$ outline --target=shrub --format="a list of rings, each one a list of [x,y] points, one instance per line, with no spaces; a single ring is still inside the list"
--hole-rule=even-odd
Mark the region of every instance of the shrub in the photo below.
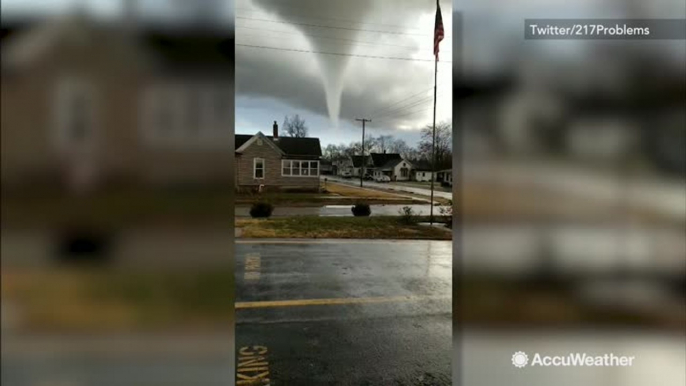
[[[112,235],[102,232],[95,231],[86,227],[70,229],[59,235],[57,249],[57,257],[61,263],[70,264],[107,264],[111,259],[112,239]]]
[[[452,228],[453,212],[452,200],[450,200],[447,206],[441,206],[439,210],[442,216],[445,216],[447,222],[445,227]]]
[[[251,206],[250,213],[251,217],[256,218],[266,218],[270,217],[272,213],[274,208],[272,204],[264,201],[258,201]]]
[[[351,209],[354,216],[370,216],[371,214],[371,209],[369,204],[363,203],[356,203]]]
[[[399,210],[400,218],[400,222],[407,225],[413,225],[418,223],[418,218],[416,214],[414,212],[411,207],[407,206],[406,206]]]

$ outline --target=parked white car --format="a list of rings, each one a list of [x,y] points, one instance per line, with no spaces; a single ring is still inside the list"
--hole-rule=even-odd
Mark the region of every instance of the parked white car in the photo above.
[[[385,175],[380,175],[382,176],[377,176],[374,178],[375,182],[389,182],[391,181],[390,177]]]
[[[347,171],[343,171],[341,174],[341,177],[346,178],[351,178],[352,176],[351,172]]]

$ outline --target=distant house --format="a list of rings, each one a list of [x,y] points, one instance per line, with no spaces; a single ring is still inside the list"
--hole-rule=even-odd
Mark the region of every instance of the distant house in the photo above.
[[[330,175],[334,174],[334,166],[332,161],[322,160],[320,162],[320,174],[325,175]]]
[[[234,96],[233,92],[234,40],[232,31],[208,30],[193,26],[174,28],[160,28],[147,25],[126,25],[117,21],[107,24],[76,13],[58,18],[27,22],[3,20],[2,30],[1,133],[1,172],[3,188],[53,185],[57,187],[78,188],[83,186],[96,187],[109,182],[143,184],[232,183],[234,170],[227,166],[231,160],[229,145],[233,135]]]
[[[403,159],[401,155],[396,153],[372,153],[364,157],[364,163],[361,155],[351,156],[352,170],[352,175],[359,177],[362,172],[362,167],[364,164],[364,174],[374,177],[387,176],[393,181],[406,181],[411,179],[411,172],[413,168],[412,164],[408,161]]]
[[[412,178],[414,181],[423,182],[432,181],[432,168],[429,162],[415,162],[415,167],[412,171]]]
[[[364,163],[364,174],[371,174],[374,167],[372,160],[369,155],[365,155],[363,163],[363,157],[360,155],[355,155],[351,157],[350,164],[351,166],[350,170],[353,177],[360,177],[362,172],[363,166]]]
[[[313,138],[279,137],[278,132],[278,127],[275,122],[273,136],[266,136],[260,132],[254,135],[235,135],[235,144],[236,184],[238,190],[256,190],[260,189],[281,190],[318,191],[320,186],[320,161],[322,154],[319,138]]]
[[[340,159],[333,161],[333,174],[340,176],[344,175],[348,175],[352,176],[353,168],[353,164],[350,158],[345,159]]]
[[[408,161],[404,160],[400,154],[394,153],[371,153],[370,155],[372,159],[374,167],[373,172],[375,177],[384,175],[389,177],[393,181],[405,181],[410,180],[411,176],[412,164]]]
[[[437,182],[441,182],[443,184],[452,184],[453,180],[452,169],[448,169],[444,170],[438,171],[436,173],[436,180]]]

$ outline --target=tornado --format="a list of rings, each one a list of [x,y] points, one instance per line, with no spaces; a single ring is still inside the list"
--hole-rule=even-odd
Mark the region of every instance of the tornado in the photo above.
[[[354,46],[343,44],[339,45],[331,44],[332,40],[318,39],[315,35],[347,39],[355,39],[360,32],[356,30],[361,28],[359,24],[341,21],[364,22],[371,9],[371,2],[363,0],[329,1],[313,0],[255,0],[255,4],[267,11],[277,15],[281,21],[289,22],[303,34],[311,45],[313,53],[318,65],[321,80],[326,96],[326,105],[330,121],[334,128],[338,127],[340,116],[342,94],[345,84],[345,75],[351,57],[346,55],[352,54]],[[307,24],[345,28],[320,28],[302,25]],[[315,52],[329,52],[338,53],[344,55],[333,55],[321,54]]]

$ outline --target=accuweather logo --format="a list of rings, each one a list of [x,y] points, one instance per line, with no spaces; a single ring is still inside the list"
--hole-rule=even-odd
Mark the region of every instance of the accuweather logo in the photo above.
[[[512,356],[512,363],[515,367],[520,368],[522,368],[526,366],[529,360],[527,354],[521,351],[517,351],[519,352],[515,352]]]
[[[539,353],[535,353],[529,364],[529,356],[524,352],[518,351],[513,354],[511,360],[514,367],[523,368],[527,366],[534,367],[536,366],[545,367],[626,367],[633,366],[634,356],[618,356],[612,353],[600,355],[589,355],[585,353],[570,353],[564,356],[554,356],[542,355]]]

